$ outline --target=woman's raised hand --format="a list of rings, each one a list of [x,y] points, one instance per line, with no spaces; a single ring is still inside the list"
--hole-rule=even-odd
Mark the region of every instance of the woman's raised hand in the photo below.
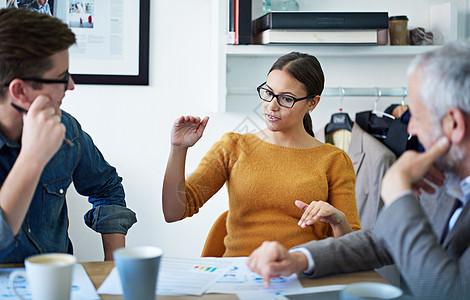
[[[171,135],[171,142],[172,146],[176,147],[187,148],[193,146],[201,137],[207,124],[209,117],[205,117],[202,121],[199,117],[189,116],[182,116],[176,120],[173,125]]]

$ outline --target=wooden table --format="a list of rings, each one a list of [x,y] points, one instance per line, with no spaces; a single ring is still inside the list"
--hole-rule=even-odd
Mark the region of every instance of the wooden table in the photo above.
[[[309,287],[340,284],[350,284],[350,283],[366,281],[371,282],[375,282],[388,283],[385,279],[380,276],[376,271],[367,271],[365,272],[360,272],[348,274],[342,274],[316,279],[309,279],[300,277],[301,284],[305,287]],[[114,262],[86,262],[81,263],[84,267],[96,289],[101,285],[111,271],[114,266]],[[197,296],[158,296],[158,300],[167,300],[196,299],[230,299],[235,300],[239,298],[232,294],[206,294],[201,297]],[[100,295],[102,299],[122,299],[122,296],[110,295]]]
[[[374,282],[389,283],[375,271],[366,271],[354,273],[334,275],[317,279],[310,279],[299,277],[301,284],[305,287],[311,287],[328,285],[345,284],[368,281],[369,282]],[[81,262],[83,266],[96,289],[98,289],[110,273],[114,266],[114,262],[105,262],[101,261],[99,262]],[[157,300],[171,300],[200,299],[221,299],[234,300],[239,299],[233,294],[206,294],[201,297],[197,296],[171,296],[159,295]],[[103,300],[111,299],[115,300],[119,299],[123,299],[122,295],[100,295]],[[0,264],[0,268],[13,268],[24,267],[24,264]]]

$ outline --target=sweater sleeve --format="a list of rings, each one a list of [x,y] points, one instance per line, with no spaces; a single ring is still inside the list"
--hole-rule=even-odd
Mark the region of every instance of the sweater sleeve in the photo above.
[[[186,211],[184,217],[190,217],[198,212],[201,207],[220,189],[229,178],[230,160],[230,154],[235,146],[236,140],[236,135],[227,132],[218,142],[217,141],[203,158],[197,168],[186,180],[185,186],[186,196]]]
[[[341,151],[335,157],[327,172],[329,187],[329,203],[336,208],[344,213],[349,224],[354,231],[361,229],[360,221],[355,196],[355,172],[351,161],[345,152]]]

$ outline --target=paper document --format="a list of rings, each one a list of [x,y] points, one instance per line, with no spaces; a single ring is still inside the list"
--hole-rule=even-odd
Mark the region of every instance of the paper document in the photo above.
[[[89,277],[81,264],[75,264],[72,279],[72,283],[71,300],[91,300],[100,299]],[[0,269],[0,299],[17,299],[14,293],[9,286],[9,276],[12,271],[17,270],[26,270],[23,268],[7,268],[5,269]],[[23,278],[18,277],[15,282],[16,291],[23,297],[29,299],[32,297],[28,282]]]
[[[329,285],[327,286],[312,287],[301,289],[302,290],[281,293],[281,294],[274,297],[275,300],[308,300],[312,299],[321,300],[340,300],[340,291],[346,287],[346,285]]]
[[[302,286],[295,273],[290,276],[271,279],[270,286],[266,288],[260,276],[250,270],[246,264],[247,257],[242,257],[240,258],[226,258],[235,263],[230,271],[216,281],[205,293],[222,293],[237,294],[239,299],[259,299],[261,292],[265,297],[269,295],[273,296],[284,292],[302,289]]]
[[[157,282],[157,289],[156,294],[161,295],[203,295],[211,285],[225,274],[232,269],[233,262],[229,260],[214,258],[198,258],[194,259],[182,258],[170,258],[163,256],[160,265]],[[114,268],[98,290],[98,294],[122,294],[122,289],[119,274],[116,268]]]

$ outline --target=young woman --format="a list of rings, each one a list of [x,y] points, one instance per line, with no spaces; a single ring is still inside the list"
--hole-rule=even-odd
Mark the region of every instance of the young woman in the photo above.
[[[211,149],[202,160],[195,172],[185,180],[185,161],[187,150],[199,140],[208,122],[208,117],[202,119],[190,116],[181,117],[174,122],[171,138],[171,150],[163,185],[163,211],[167,222],[173,222],[191,216],[226,183],[229,195],[229,211],[227,219],[227,235],[224,241],[226,248],[225,256],[247,256],[266,240],[278,241],[287,248],[313,240],[322,239],[331,236],[338,237],[361,228],[355,198],[355,174],[351,161],[345,152],[331,145],[323,144],[315,139],[309,114],[319,103],[324,84],[324,76],[319,61],[311,55],[293,52],[279,58],[268,73],[267,81],[256,88],[261,99],[267,128],[254,134],[227,133]]]

